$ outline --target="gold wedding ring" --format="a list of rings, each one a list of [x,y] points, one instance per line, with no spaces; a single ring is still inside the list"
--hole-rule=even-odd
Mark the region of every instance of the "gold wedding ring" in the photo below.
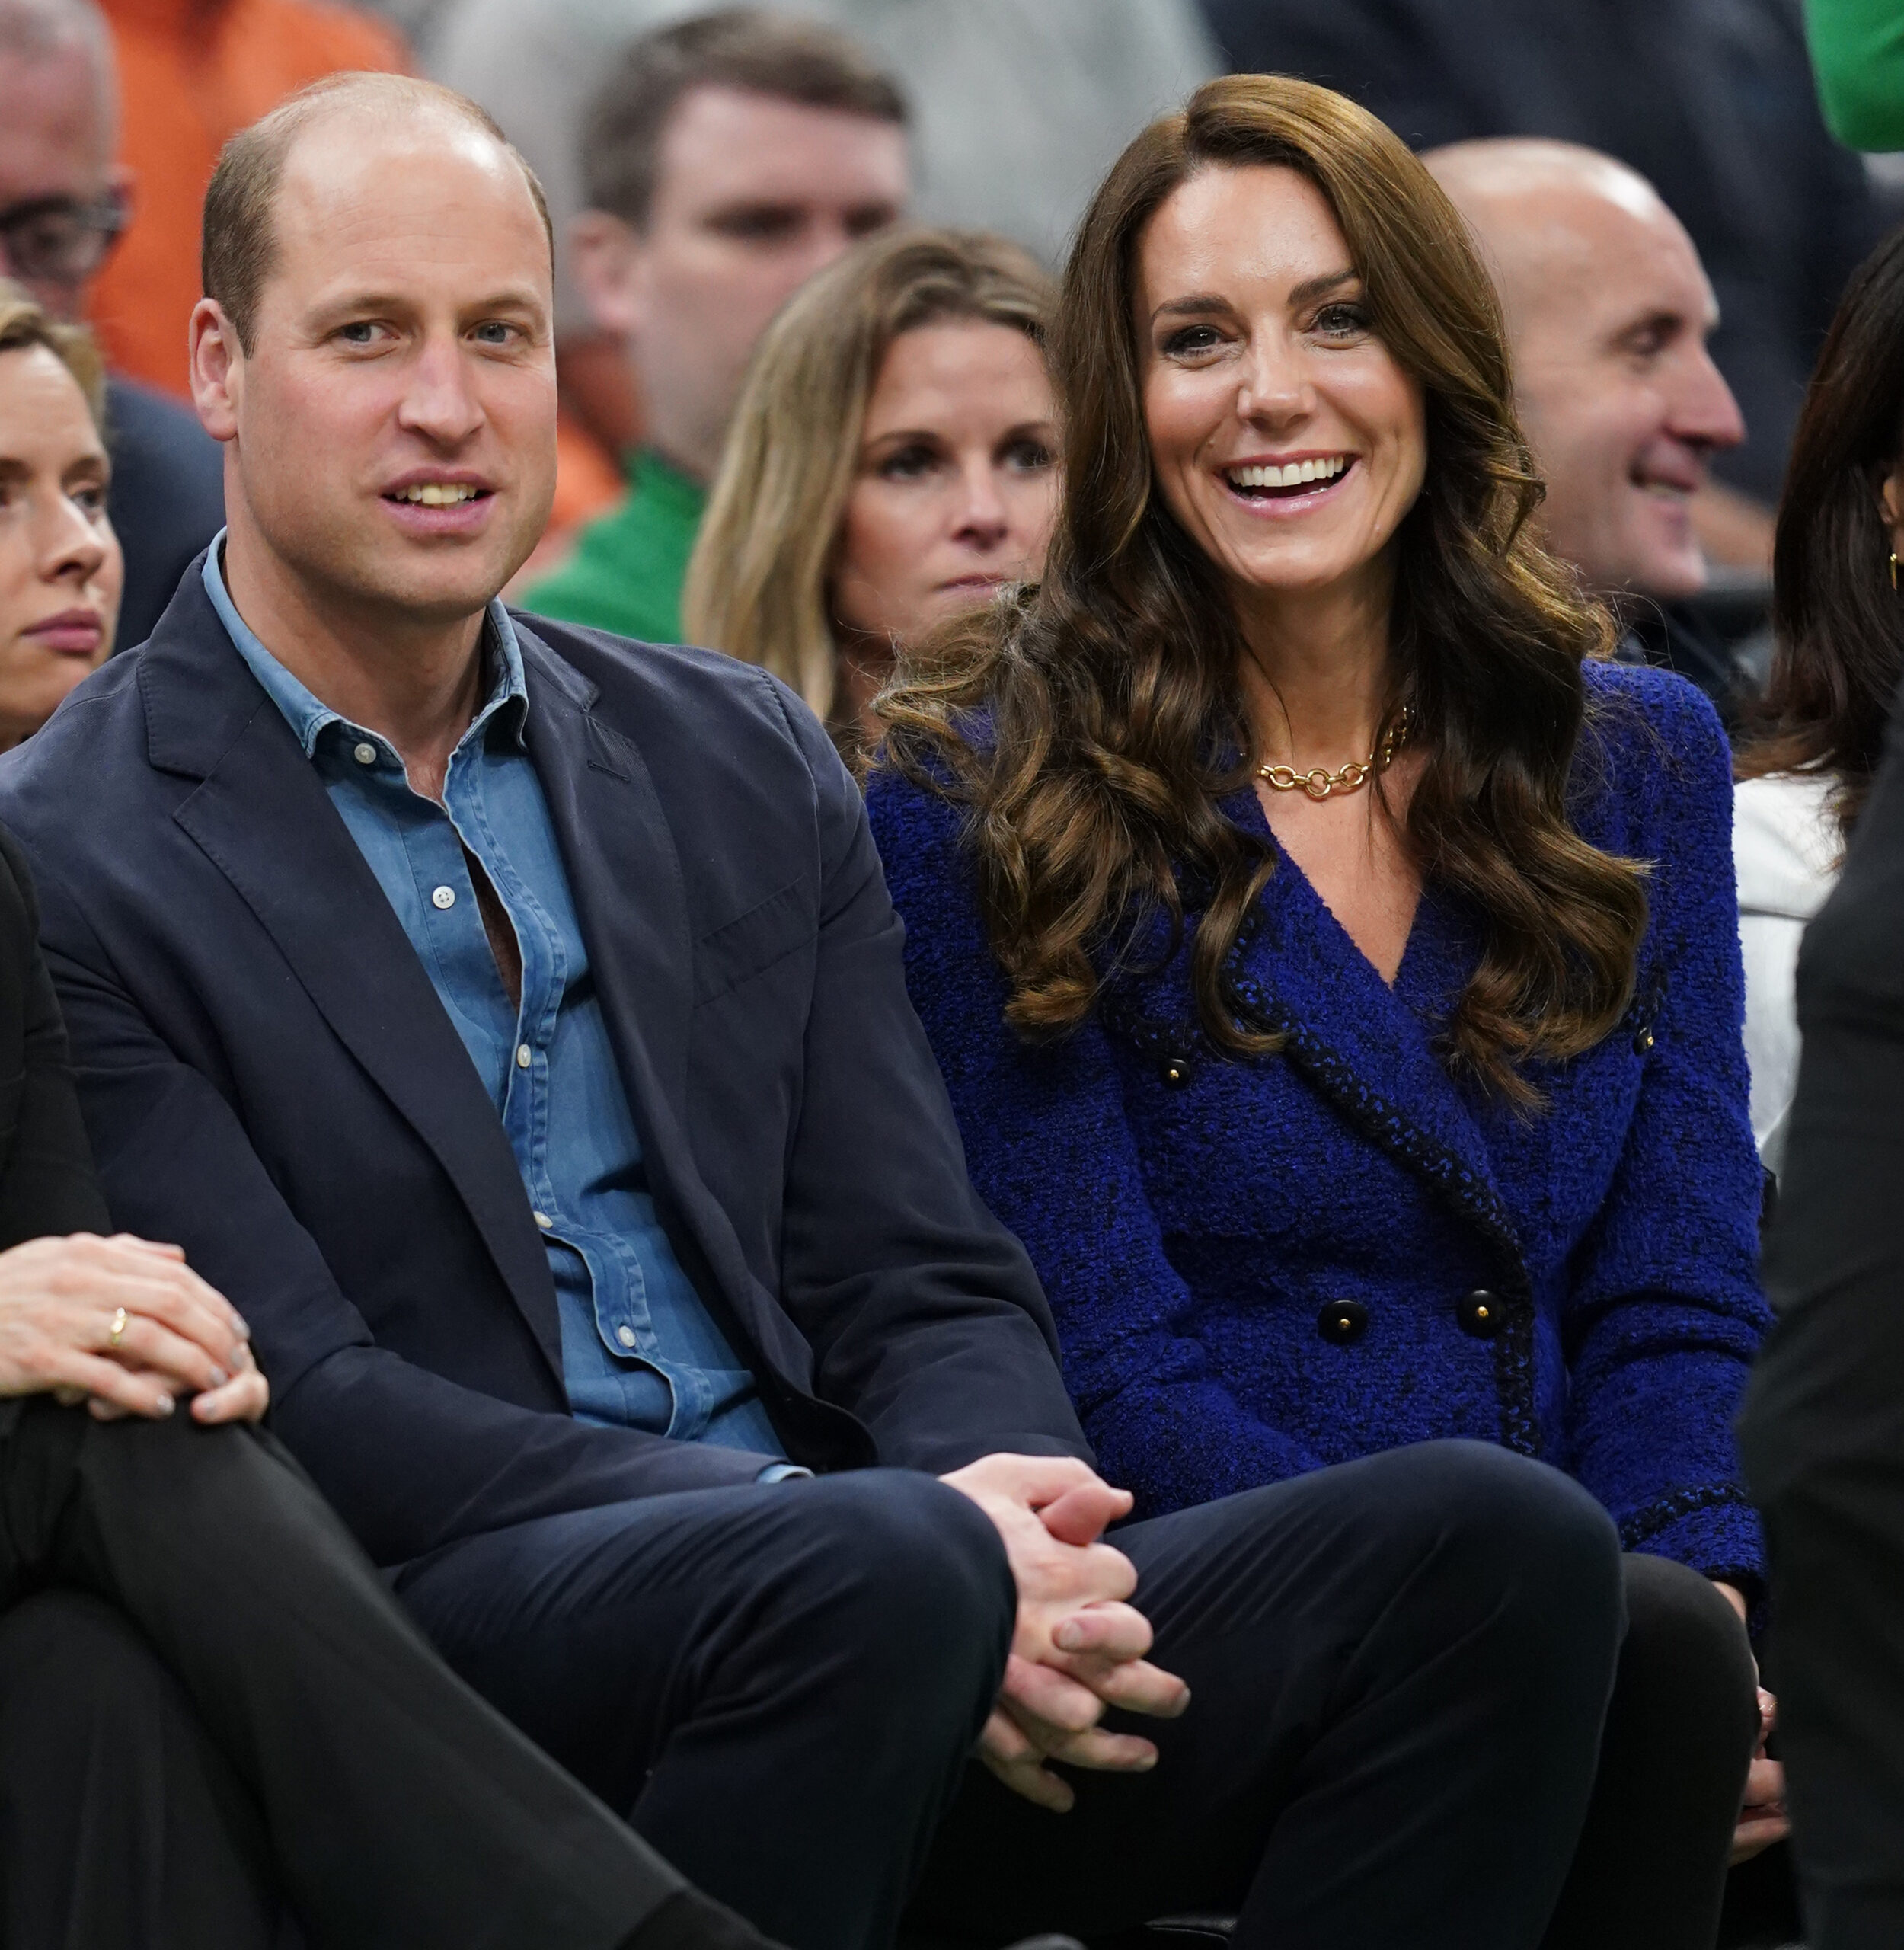
[[[120,1348],[128,1322],[127,1310],[122,1306],[117,1309],[113,1315],[108,1337],[108,1347],[116,1351]]]

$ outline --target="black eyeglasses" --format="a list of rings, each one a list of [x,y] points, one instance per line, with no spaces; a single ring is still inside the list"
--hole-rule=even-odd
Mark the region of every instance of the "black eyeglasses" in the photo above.
[[[113,191],[93,202],[63,195],[34,198],[0,209],[0,258],[8,274],[24,280],[69,285],[81,284],[97,272],[126,225],[128,213],[124,195]]]

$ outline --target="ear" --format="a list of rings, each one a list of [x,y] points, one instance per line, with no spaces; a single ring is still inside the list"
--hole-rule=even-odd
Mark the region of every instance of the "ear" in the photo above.
[[[1894,548],[1904,555],[1904,459],[1901,459],[1879,479],[1878,497],[1883,520],[1890,530]]]
[[[602,210],[586,210],[572,219],[569,231],[570,273],[598,330],[622,338],[638,333],[647,321],[645,245],[638,232],[625,220]]]
[[[217,301],[202,298],[195,306],[187,328],[190,375],[194,402],[202,424],[215,439],[227,443],[236,437],[245,359],[235,328]]]

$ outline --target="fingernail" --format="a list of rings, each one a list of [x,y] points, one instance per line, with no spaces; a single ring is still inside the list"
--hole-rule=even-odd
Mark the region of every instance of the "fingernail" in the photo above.
[[[1068,1619],[1061,1622],[1053,1632],[1053,1644],[1060,1650],[1075,1651],[1081,1648],[1085,1642],[1085,1636],[1080,1626],[1074,1621]]]
[[[169,1416],[173,1413],[175,1405],[174,1397],[167,1394],[161,1394],[157,1397],[155,1404],[155,1412],[161,1416]]]
[[[214,1364],[212,1371],[212,1384],[215,1387],[224,1385],[229,1377],[225,1370]]]

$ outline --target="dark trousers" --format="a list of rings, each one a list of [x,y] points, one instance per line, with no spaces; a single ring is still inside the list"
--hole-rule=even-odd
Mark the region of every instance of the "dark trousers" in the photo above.
[[[1624,1561],[1628,1622],[1589,1814],[1545,1950],[1710,1950],[1717,1936],[1732,1840],[1759,1727],[1756,1678],[1747,1636],[1735,1610],[1704,1578],[1656,1556],[1630,1555]]]
[[[1598,1510],[1568,1511],[1551,1536],[1531,1535],[1551,1518],[1519,1466],[1489,1470],[1465,1445],[1431,1445],[1301,1479],[1302,1507],[1267,1491],[1119,1532],[1158,1631],[1157,1658],[1190,1680],[1193,1704],[1183,1721],[1153,1731],[1163,1757],[1149,1776],[1078,1778],[1078,1805],[1062,1820],[1025,1813],[993,1781],[974,1772],[947,1826],[912,1915],[922,1934],[970,1942],[1002,1941],[990,1906],[1009,1890],[1002,1936],[1057,1929],[1096,1939],[1144,1917],[1215,1910],[1238,1913],[1239,1945],[1545,1944],[1549,1950],[1711,1950],[1758,1715],[1745,1632],[1727,1601],[1694,1572],[1653,1558],[1623,1561],[1628,1622],[1587,1807],[1578,1768],[1583,1702],[1595,1735],[1606,1680],[1601,1613],[1573,1548]],[[1583,1665],[1557,1684],[1548,1665],[1572,1639]]]
[[[43,1399],[8,1407],[0,1427],[0,1907],[11,1950],[246,1950],[270,1942],[280,1899],[294,1911],[314,1950],[609,1949],[682,1885],[676,1874],[445,1669],[298,1467],[269,1437],[248,1430],[127,1421],[107,1425]]]
[[[61,1950],[216,1944],[223,1950],[266,1950],[277,1938],[282,1906],[260,1813],[212,1742],[180,1685],[120,1610],[88,1594],[69,1589],[42,1591],[0,1616],[0,1941],[13,1950]]]
[[[1184,1908],[1239,1907],[1241,1943],[1290,1950],[1478,1950],[1536,1945],[1565,1879],[1590,1795],[1622,1627],[1621,1563],[1612,1525],[1587,1494],[1558,1473],[1486,1445],[1440,1443],[1391,1453],[1122,1530],[1164,1662],[1187,1677],[1194,1697],[1182,1721],[1155,1727],[1163,1758],[1145,1776],[1080,1776],[1078,1808],[1058,1817],[1017,1799],[963,1760],[996,1686],[1012,1614],[1011,1589],[989,1524],[957,1494],[928,1480],[884,1472],[654,1500],[533,1524],[449,1549],[404,1577],[402,1594],[455,1664],[711,1892],[798,1950],[877,1950],[890,1937],[912,1866],[938,1827],[907,1927],[928,1936],[993,1944],[1049,1926],[1101,1936]]]

